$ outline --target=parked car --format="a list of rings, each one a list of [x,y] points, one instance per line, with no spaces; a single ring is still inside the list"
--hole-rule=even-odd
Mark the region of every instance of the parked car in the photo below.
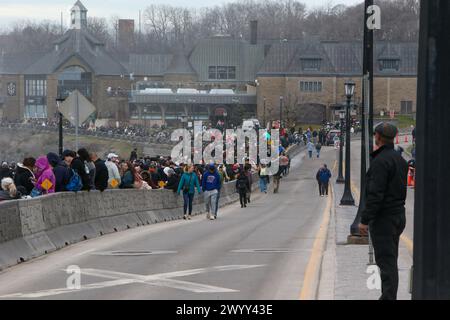
[[[242,127],[243,131],[248,131],[253,129],[258,130],[259,130],[260,126],[259,120],[255,119],[252,119],[248,120],[244,120],[243,123]]]
[[[332,130],[327,134],[326,141],[326,145],[329,146],[333,146],[334,144],[334,140],[335,136],[341,137],[340,136],[341,133],[340,130]]]

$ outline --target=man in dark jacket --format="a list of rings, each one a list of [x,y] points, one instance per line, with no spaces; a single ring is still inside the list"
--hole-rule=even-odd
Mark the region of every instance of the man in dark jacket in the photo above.
[[[23,187],[21,192],[23,196],[30,194],[34,187],[34,183],[33,182],[35,178],[33,171],[36,162],[35,158],[30,157],[25,159],[22,164],[18,163],[14,181],[17,188]]]
[[[61,160],[57,154],[53,153],[50,153],[46,155],[50,165],[52,166],[55,177],[56,183],[55,188],[55,192],[63,192],[67,191],[66,186],[69,184],[71,176],[71,172],[70,170],[65,163]]]
[[[108,169],[104,161],[100,159],[96,153],[91,153],[90,155],[92,160],[95,165],[95,186],[96,190],[98,190],[102,192],[107,189],[108,185],[109,177]]]
[[[71,163],[71,169],[73,169],[80,176],[82,183],[83,187],[82,188],[83,191],[88,191],[91,189],[90,184],[89,170],[86,164],[89,159],[89,155],[87,151],[85,149],[81,149],[77,152],[79,156],[74,158]]]
[[[375,143],[380,148],[371,155],[371,165],[366,177],[366,185],[365,192],[366,200],[359,227],[361,235],[368,235],[369,229],[375,253],[376,262],[381,271],[382,293],[380,300],[396,300],[398,288],[398,255],[399,239],[406,225],[405,202],[407,194],[407,180],[408,164],[394,148],[394,139],[399,131],[392,124],[382,123],[375,129]]]

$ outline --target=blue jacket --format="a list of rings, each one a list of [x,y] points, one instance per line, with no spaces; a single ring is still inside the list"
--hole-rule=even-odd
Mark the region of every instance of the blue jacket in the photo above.
[[[217,170],[216,169],[214,173],[210,173],[210,171],[206,170],[203,176],[202,181],[202,187],[203,191],[211,191],[216,189],[219,191],[221,187],[221,179],[219,174]]]
[[[189,194],[193,194],[195,193],[195,189],[196,187],[200,195],[201,191],[197,175],[193,172],[194,173],[183,173],[183,174],[180,181],[178,186],[177,193],[180,193],[182,189],[183,190],[184,190],[184,186],[189,184]]]
[[[316,177],[319,182],[325,183],[329,182],[330,179],[332,175],[329,169],[321,168],[318,172]]]

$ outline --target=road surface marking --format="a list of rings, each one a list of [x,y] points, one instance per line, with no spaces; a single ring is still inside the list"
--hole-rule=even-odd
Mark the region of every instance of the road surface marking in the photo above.
[[[264,265],[229,265],[227,266],[220,266],[208,268],[204,268],[165,273],[150,275],[142,275],[111,271],[107,270],[89,269],[81,269],[81,275],[86,275],[104,278],[113,280],[83,285],[80,290],[74,289],[62,288],[38,291],[31,293],[17,293],[0,296],[1,299],[14,298],[38,298],[52,296],[69,293],[75,293],[88,290],[99,289],[137,283],[145,284],[154,286],[172,288],[197,293],[224,293],[239,292],[239,290],[218,287],[200,284],[191,282],[172,279],[176,278],[205,273],[227,271],[251,269],[266,266]]]
[[[311,255],[305,272],[303,284],[300,296],[300,300],[315,300],[317,292],[320,275],[321,266],[323,254],[326,246],[329,225],[330,221],[332,201],[335,192],[330,184],[331,193],[328,199],[326,207],[323,213],[323,218],[315,239],[313,246]],[[335,171],[337,161],[335,162],[332,171]]]
[[[403,233],[400,238],[402,242],[403,242],[411,256],[413,256],[413,242],[407,235]],[[351,181],[351,187],[359,202],[360,196],[360,192],[358,188],[355,185],[353,181]]]

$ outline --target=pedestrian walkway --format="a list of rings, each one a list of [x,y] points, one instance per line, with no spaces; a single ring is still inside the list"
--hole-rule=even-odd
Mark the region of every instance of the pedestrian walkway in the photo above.
[[[381,294],[381,290],[375,289],[369,289],[368,282],[373,285],[373,270],[368,269],[369,257],[369,245],[347,245],[347,238],[350,232],[350,227],[357,213],[358,206],[352,207],[340,206],[340,201],[344,191],[344,185],[333,183],[334,208],[332,210],[327,245],[322,264],[321,277],[318,295],[318,300],[377,300]],[[399,255],[399,280],[398,300],[410,300],[411,296],[409,292],[409,281],[410,269],[412,265],[412,253],[409,251],[405,242],[401,240]],[[356,188],[353,188],[353,192],[357,205],[360,200]]]

